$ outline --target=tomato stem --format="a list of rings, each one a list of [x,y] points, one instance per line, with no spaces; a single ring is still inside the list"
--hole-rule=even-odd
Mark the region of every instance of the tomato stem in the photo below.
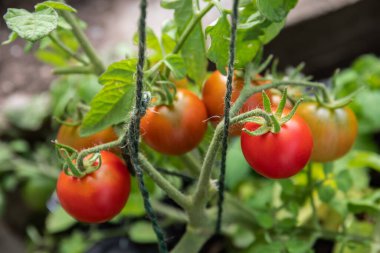
[[[103,63],[97,55],[95,50],[91,44],[89,40],[81,28],[78,22],[74,16],[74,15],[67,11],[60,11],[60,13],[65,20],[69,23],[72,28],[72,31],[74,35],[82,47],[84,51],[93,64],[94,65],[95,73],[98,75],[102,74],[105,70]],[[59,2],[63,2],[65,1],[61,1]]]
[[[177,54],[181,49],[188,37],[191,33],[200,20],[211,10],[214,5],[213,3],[208,3],[208,5],[199,12],[200,13],[195,14],[189,23],[186,27],[184,31],[181,35],[172,53],[175,54]]]
[[[155,182],[159,187],[167,193],[169,197],[173,200],[179,205],[186,210],[189,210],[192,205],[190,198],[182,193],[178,190],[157,171],[149,162],[144,155],[140,153],[139,155],[139,159],[141,167]]]
[[[56,68],[53,70],[53,74],[56,75],[61,75],[80,74],[93,74],[94,72],[94,67],[91,65],[87,65],[89,66],[78,66],[62,67]]]
[[[312,219],[314,228],[319,229],[320,227],[320,225],[318,219],[316,206],[313,193],[314,193],[314,184],[312,172],[312,167],[313,167],[311,162],[309,162],[309,163],[307,166],[307,174],[308,190],[310,198],[310,202],[312,210]]]
[[[51,34],[48,35],[50,36],[48,36],[54,44],[55,44],[63,51],[67,54],[85,65],[88,65],[88,62],[80,56],[74,52],[68,47],[57,37]]]

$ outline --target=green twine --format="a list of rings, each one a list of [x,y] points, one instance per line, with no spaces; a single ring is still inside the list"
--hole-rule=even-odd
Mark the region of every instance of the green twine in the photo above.
[[[146,21],[147,0],[141,0],[140,5],[140,11],[141,13],[139,21],[139,46],[137,71],[136,92],[135,110],[131,120],[127,134],[128,136],[128,141],[127,143],[132,164],[135,170],[139,188],[143,197],[144,206],[150,220],[151,220],[153,229],[158,239],[159,249],[159,253],[168,253],[163,232],[158,223],[157,218],[152,208],[149,198],[149,193],[144,183],[142,170],[140,167],[138,156],[139,150],[140,122],[142,117],[145,113],[150,100],[150,98],[147,94],[143,93],[143,71],[145,59],[146,41]]]
[[[238,18],[238,8],[239,0],[234,0],[233,7],[232,17],[231,32],[231,37],[229,51],[229,60],[227,82],[227,89],[225,98],[224,117],[224,125],[222,143],[222,152],[219,182],[218,201],[218,210],[216,226],[216,233],[219,234],[221,229],[224,197],[225,185],[226,158],[227,154],[228,142],[228,136],[230,121],[230,111],[231,103],[232,87],[232,83],[234,67],[235,52],[236,42],[236,34]]]

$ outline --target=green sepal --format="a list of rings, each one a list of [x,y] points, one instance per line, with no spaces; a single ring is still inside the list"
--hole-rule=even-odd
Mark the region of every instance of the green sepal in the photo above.
[[[13,42],[18,38],[18,34],[16,32],[12,31],[9,35],[7,40],[2,42],[1,45],[5,45],[9,44]]]
[[[265,134],[270,131],[270,128],[268,126],[264,125],[262,125],[262,126],[255,130],[256,131],[251,131],[245,128],[244,128],[241,130],[248,134],[252,136],[259,136]]]
[[[287,89],[286,87],[283,91],[281,99],[275,114],[277,118],[278,117],[281,117],[286,104],[287,96]]]
[[[281,129],[281,126],[279,121],[276,117],[275,115],[271,114],[270,117],[272,121],[273,131],[275,133],[279,133]]]
[[[271,114],[272,112],[271,108],[271,104],[270,99],[264,90],[262,92],[263,103],[264,105],[264,109],[267,113]]]
[[[89,158],[85,164],[84,163],[85,170],[85,174],[89,174],[94,172],[100,168],[102,164],[102,158],[100,153],[93,153],[90,159]],[[92,165],[96,162],[97,162],[97,164],[96,166]]]
[[[353,101],[354,97],[359,93],[365,89],[365,88],[366,87],[362,86],[360,87],[350,94],[338,100],[336,100],[332,102],[327,103],[325,102],[316,94],[315,95],[318,105],[319,104],[326,108],[333,109],[343,108]]]
[[[261,73],[263,71],[268,67],[271,62],[273,58],[273,55],[269,55],[264,62],[260,64],[255,72],[255,74]]]
[[[243,123],[255,123],[261,125],[265,124],[265,122],[266,124],[265,119],[257,117],[253,117],[246,119],[236,123],[234,124]]]
[[[78,169],[74,163],[73,164],[72,158],[69,154],[67,150],[63,148],[59,151],[64,153],[63,159],[65,160],[65,164],[69,167],[68,168],[72,173],[74,177],[79,177],[77,178],[83,177],[83,173],[80,171]]]
[[[284,124],[290,120],[294,115],[298,107],[303,100],[303,98],[302,98],[298,100],[297,100],[294,106],[288,115],[282,118],[281,117],[280,123],[281,125]]]

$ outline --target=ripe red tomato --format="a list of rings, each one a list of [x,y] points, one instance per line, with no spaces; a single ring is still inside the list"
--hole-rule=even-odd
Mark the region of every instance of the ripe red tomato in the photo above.
[[[226,92],[226,85],[227,77],[222,75],[219,71],[214,71],[211,75],[206,81],[203,88],[202,93],[202,97],[207,109],[208,115],[210,118],[211,123],[215,125],[220,122],[224,114],[224,100]],[[263,108],[262,94],[261,92],[253,95],[245,102],[239,113],[244,113],[256,108]],[[239,96],[241,91],[244,86],[244,80],[237,78],[235,78],[233,82],[233,87],[231,99],[231,103],[235,102]],[[237,124],[230,127],[230,134],[235,136],[240,135],[243,124]],[[261,85],[267,82],[257,83],[252,82],[252,85]],[[270,91],[266,91],[267,95],[271,97]]]
[[[162,105],[153,107],[148,109],[146,114],[141,121],[141,134],[144,141],[152,148],[161,153],[171,155],[181,155],[195,148],[201,141],[207,129],[207,112],[204,104],[195,94],[188,90],[184,89],[177,89],[177,96],[172,106]]]
[[[74,126],[62,125],[59,129],[57,137],[57,141],[62,144],[67,145],[79,151],[85,149],[93,147],[100,144],[106,143],[117,140],[118,138],[112,127],[107,128],[99,132],[89,136],[83,137],[79,136],[80,126]]]
[[[327,162],[332,161],[346,154],[350,150],[356,139],[358,129],[358,125],[356,117],[352,110],[347,107],[336,109],[330,109],[320,106],[315,102],[305,102],[300,105],[296,113],[301,116],[309,125],[313,135],[314,143],[314,147],[311,159],[316,162]]]
[[[300,171],[306,165],[310,158],[313,146],[313,141],[310,129],[305,121],[296,114],[291,120],[281,126],[281,129],[279,133],[275,133],[269,132],[259,136],[252,136],[243,131],[241,135],[241,147],[245,158],[252,168],[260,174],[266,177],[276,179],[291,177]],[[248,122],[243,126],[252,132],[261,126],[255,123]]]
[[[57,194],[63,208],[72,216],[81,222],[92,223],[101,223],[109,220],[119,213],[124,206],[129,196],[130,190],[130,176],[127,168],[121,159],[111,152],[101,151],[102,163],[99,169],[81,178],[66,175],[63,171],[60,174],[57,183]]]

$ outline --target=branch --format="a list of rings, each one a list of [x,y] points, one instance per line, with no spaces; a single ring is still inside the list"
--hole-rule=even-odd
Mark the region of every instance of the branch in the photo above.
[[[97,55],[95,50],[91,44],[87,37],[81,28],[73,14],[69,12],[65,11],[60,11],[60,13],[68,23],[69,23],[72,28],[73,33],[82,47],[84,51],[93,64],[94,65],[95,73],[99,75],[105,71],[104,65],[100,59]]]
[[[94,69],[93,66],[73,66],[69,67],[64,67],[56,68],[53,70],[53,74],[56,75],[60,75],[79,74],[92,74],[94,73]]]
[[[159,187],[167,193],[167,195],[179,205],[186,210],[190,208],[192,206],[191,201],[191,199],[182,193],[178,190],[166,179],[151,165],[144,155],[140,153],[139,155],[139,159],[141,167],[155,182]]]
[[[54,43],[62,50],[67,54],[69,55],[80,62],[86,65],[88,65],[88,63],[87,61],[83,59],[78,55],[74,52],[57,38],[54,35],[50,34],[49,37],[53,43]]]

